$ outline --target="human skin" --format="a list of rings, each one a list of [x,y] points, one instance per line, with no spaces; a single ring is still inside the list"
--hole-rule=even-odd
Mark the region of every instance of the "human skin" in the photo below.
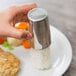
[[[21,39],[25,38],[28,39],[32,37],[31,33],[28,31],[23,30],[14,28],[13,26],[13,22],[16,15],[20,13],[24,13],[27,14],[29,10],[30,10],[37,7],[35,3],[25,3],[27,4],[18,5],[10,6],[10,7],[6,9],[1,12],[0,13],[0,37],[12,37],[16,38]]]

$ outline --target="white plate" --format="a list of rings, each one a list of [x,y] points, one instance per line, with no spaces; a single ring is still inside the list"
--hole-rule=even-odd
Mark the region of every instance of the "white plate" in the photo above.
[[[43,71],[34,69],[31,64],[30,60],[30,56],[29,51],[31,50],[27,50],[22,47],[23,46],[17,47],[14,49],[15,50],[11,52],[13,53],[19,58],[21,62],[21,67],[20,65],[21,69],[18,75],[19,76],[61,76],[68,68],[71,62],[72,58],[72,48],[69,41],[68,40],[65,36],[65,35],[60,32],[60,31],[55,28],[55,27],[52,26],[50,27],[51,31],[51,39],[52,41],[51,50],[52,48],[51,53],[51,68],[48,70]],[[4,49],[6,50],[5,47]]]

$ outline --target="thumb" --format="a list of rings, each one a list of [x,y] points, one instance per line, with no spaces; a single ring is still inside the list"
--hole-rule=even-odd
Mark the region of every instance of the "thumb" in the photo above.
[[[19,39],[30,39],[32,36],[30,32],[28,31],[23,30],[21,29],[17,29],[11,26],[8,27],[10,27],[8,31],[9,31],[8,34],[9,37],[13,37]]]

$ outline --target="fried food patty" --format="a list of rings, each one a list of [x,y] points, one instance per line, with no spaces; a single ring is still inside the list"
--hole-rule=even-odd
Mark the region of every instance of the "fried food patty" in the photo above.
[[[9,52],[1,52],[1,48],[0,50],[0,76],[16,76],[18,71],[19,71],[19,68],[20,62],[18,58],[16,56]]]
[[[0,48],[0,52],[4,52],[3,49]]]

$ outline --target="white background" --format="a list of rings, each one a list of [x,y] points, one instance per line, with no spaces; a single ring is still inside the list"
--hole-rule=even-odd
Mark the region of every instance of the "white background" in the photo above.
[[[11,5],[16,4],[20,4],[30,2],[34,2],[38,3],[39,0],[38,1],[36,0],[1,0],[0,3],[0,10],[2,10],[6,8]]]

